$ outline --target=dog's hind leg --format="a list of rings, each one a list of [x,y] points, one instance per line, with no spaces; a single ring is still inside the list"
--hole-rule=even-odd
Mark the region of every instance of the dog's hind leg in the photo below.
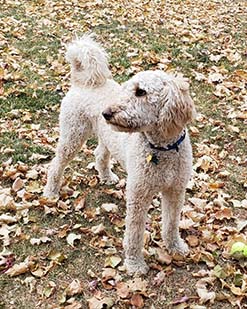
[[[185,190],[174,190],[170,189],[162,193],[162,237],[165,245],[169,252],[175,253],[179,253],[183,255],[187,254],[189,250],[187,245],[184,240],[180,237],[179,230],[179,225],[181,210],[183,206],[184,202]]]
[[[101,182],[108,184],[114,184],[118,182],[119,180],[118,176],[111,171],[110,160],[110,153],[106,146],[102,143],[100,139],[99,138],[99,143],[97,147],[94,152],[96,159],[96,163],[95,167],[99,174],[99,175]]]
[[[61,186],[63,173],[65,168],[73,158],[74,158],[81,148],[83,143],[87,140],[91,132],[91,124],[85,122],[83,126],[81,124],[70,126],[66,126],[61,130],[58,144],[55,157],[52,161],[49,170],[48,169],[47,183],[44,190],[44,196],[51,198],[51,197],[55,197],[59,195],[59,191]]]

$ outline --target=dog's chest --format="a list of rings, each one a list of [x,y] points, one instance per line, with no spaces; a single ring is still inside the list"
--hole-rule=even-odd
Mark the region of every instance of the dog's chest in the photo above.
[[[154,182],[158,184],[161,183],[170,183],[175,180],[174,179],[179,171],[179,156],[174,157],[167,154],[163,155],[165,154],[160,155],[155,153],[149,153],[145,158],[146,161],[145,164],[144,172],[146,176],[146,179],[152,182]]]
[[[134,177],[134,172],[136,177],[138,177],[140,182],[142,182],[147,186],[156,190],[159,191],[165,188],[169,188],[173,186],[180,186],[186,184],[190,176],[191,172],[192,158],[189,158],[188,154],[185,148],[181,149],[178,153],[177,151],[161,152],[151,151],[148,147],[147,149],[143,149],[143,153],[139,153],[139,157],[137,156],[135,160],[133,160],[129,167],[128,173],[130,172]]]

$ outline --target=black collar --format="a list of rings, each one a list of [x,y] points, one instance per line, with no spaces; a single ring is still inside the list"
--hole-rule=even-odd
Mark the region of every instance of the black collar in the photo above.
[[[160,151],[165,151],[176,150],[178,153],[179,149],[179,146],[183,141],[185,138],[186,134],[186,130],[185,129],[182,135],[177,141],[172,144],[168,144],[166,147],[162,147],[156,146],[149,142],[149,144],[151,148],[152,149]]]

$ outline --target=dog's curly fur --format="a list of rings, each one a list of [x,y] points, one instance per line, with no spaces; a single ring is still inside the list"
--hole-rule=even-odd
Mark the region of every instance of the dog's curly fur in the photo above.
[[[181,75],[176,76],[159,71],[148,71],[140,72],[121,86],[112,80],[105,51],[91,36],[87,35],[74,41],[68,48],[66,58],[71,64],[71,72],[72,86],[62,102],[60,117],[60,137],[55,156],[48,171],[48,179],[44,192],[45,196],[50,197],[58,195],[61,184],[62,175],[65,167],[74,157],[91,134],[95,133],[98,137],[98,145],[95,151],[96,161],[96,168],[102,181],[108,183],[117,183],[118,177],[111,171],[109,159],[111,154],[126,170],[128,175],[126,193],[127,204],[126,227],[124,240],[125,256],[125,265],[129,273],[146,273],[148,269],[142,253],[145,224],[148,208],[155,193],[162,192],[162,237],[168,250],[184,254],[188,253],[188,247],[179,234],[179,224],[180,212],[184,202],[185,191],[187,183],[191,175],[192,163],[192,152],[189,137],[187,132],[184,140],[179,147],[179,152],[174,149],[169,151],[151,150],[150,143],[158,147],[164,147],[177,141],[185,129],[186,124],[191,121],[195,112],[194,106],[189,93],[189,84]],[[158,164],[146,159],[154,154],[158,160]]]

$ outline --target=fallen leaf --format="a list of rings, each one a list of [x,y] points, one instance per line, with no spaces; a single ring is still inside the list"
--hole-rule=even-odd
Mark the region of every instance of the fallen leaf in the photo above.
[[[39,267],[33,270],[31,270],[31,274],[36,277],[39,278],[40,278],[46,275],[47,272],[45,268],[41,267]]]
[[[16,192],[23,188],[24,184],[24,181],[20,178],[16,178],[12,186],[13,191]]]
[[[49,281],[47,286],[45,287],[43,291],[43,295],[47,298],[48,298],[52,295],[53,295],[56,289],[56,285],[53,281]]]
[[[122,259],[120,258],[122,257],[116,256],[110,256],[106,258],[104,266],[106,267],[110,267],[114,268],[118,266],[120,263]]]
[[[112,298],[108,297],[97,299],[99,298],[93,297],[89,299],[88,298],[89,309],[98,309],[111,308],[114,304],[114,300]]]
[[[158,287],[161,286],[161,283],[162,285],[165,279],[166,275],[164,271],[159,271],[161,272],[158,272],[156,276],[155,276],[153,280],[153,284]]]
[[[2,214],[1,216],[0,214],[0,223],[5,223],[9,224],[17,222],[17,220],[15,216],[14,217],[6,214]]]
[[[214,303],[214,301],[216,297],[216,293],[213,291],[208,291],[207,287],[207,283],[206,283],[203,278],[196,283],[196,289],[197,293],[200,298],[200,301],[203,303],[205,303],[209,301],[210,303]]]
[[[46,237],[36,238],[32,238],[30,239],[30,243],[33,245],[38,245],[42,243],[52,242],[51,241],[51,239],[50,238],[45,236]]]
[[[51,250],[48,255],[47,258],[52,261],[53,261],[58,264],[61,264],[66,258],[66,256],[61,252],[55,250]]]
[[[97,177],[93,177],[89,182],[89,186],[93,188],[94,187],[98,184],[98,178]]]
[[[105,228],[103,224],[101,222],[99,225],[95,226],[94,225],[91,229],[91,231],[96,235],[100,234],[105,231]]]
[[[142,295],[135,293],[137,294],[133,294],[130,301],[131,305],[136,307],[139,308],[143,308],[144,306],[144,301]]]
[[[174,302],[173,300],[171,304],[174,305],[176,305],[181,304],[186,302],[190,299],[189,298],[188,296],[183,296],[180,298],[174,300]]]
[[[128,280],[127,282],[132,293],[133,292],[140,292],[144,294],[146,293],[147,288],[147,284],[148,284],[146,280],[145,280],[141,278],[137,277],[131,280]]]
[[[68,233],[67,239],[66,237],[67,242],[70,246],[74,247],[74,243],[76,240],[80,240],[81,239],[81,235],[76,234],[74,233],[70,233],[69,235]]]
[[[232,210],[229,208],[224,208],[220,210],[215,213],[215,218],[221,220],[226,219],[230,219],[234,218]]]
[[[31,179],[36,180],[37,179],[39,175],[38,171],[34,170],[36,169],[32,169],[30,170],[26,173],[26,177],[27,179]]]
[[[108,280],[115,277],[116,275],[116,270],[112,268],[105,268],[102,273],[102,278],[106,280]]]
[[[130,292],[130,290],[128,284],[124,282],[117,282],[116,287],[117,295],[121,298],[127,298]]]
[[[116,204],[110,203],[104,203],[106,204],[102,204],[101,207],[105,212],[109,212],[116,213],[118,212],[118,206]]]
[[[157,259],[161,264],[165,264],[167,265],[171,264],[172,260],[172,256],[168,254],[163,250],[165,249],[157,248],[156,249]]]
[[[82,293],[83,291],[83,286],[80,280],[78,279],[74,279],[69,285],[66,289],[65,291],[66,295],[71,296],[77,295]]]
[[[188,242],[191,247],[197,247],[199,243],[199,241],[198,237],[197,237],[194,235],[190,235],[186,237],[187,242]]]
[[[18,264],[16,264],[12,267],[7,270],[6,273],[7,274],[12,277],[15,276],[17,276],[21,274],[27,273],[30,269],[30,268],[33,264],[33,262],[27,257],[24,262],[22,262]]]
[[[82,197],[77,198],[74,203],[75,212],[76,211],[80,211],[85,208],[85,205],[86,199],[83,195]]]

